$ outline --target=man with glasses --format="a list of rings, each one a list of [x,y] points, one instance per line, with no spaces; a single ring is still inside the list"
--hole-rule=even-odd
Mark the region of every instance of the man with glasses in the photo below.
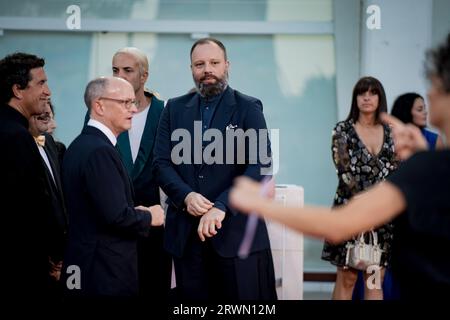
[[[68,215],[70,221],[68,243],[63,265],[63,280],[67,284],[67,278],[73,274],[72,270],[79,270],[79,284],[75,279],[73,285],[67,286],[66,290],[69,296],[134,296],[138,294],[137,253],[136,244],[138,236],[146,236],[151,226],[161,226],[164,221],[164,214],[159,206],[146,207],[142,206],[135,207],[133,200],[133,191],[129,176],[115,147],[118,135],[130,128],[132,118],[137,110],[133,88],[127,81],[114,77],[105,77],[92,80],[87,86],[84,97],[91,118],[80,134],[67,149],[63,163],[63,187],[71,192],[65,193]]]
[[[112,74],[129,82],[134,89],[137,105],[137,112],[133,115],[131,128],[120,135],[117,140],[117,147],[126,168],[132,180],[135,194],[135,204],[145,206],[160,205],[160,198],[159,187],[152,172],[153,152],[154,141],[161,113],[164,107],[164,102],[145,89],[149,74],[149,64],[145,53],[134,47],[124,47],[115,53],[112,60]],[[164,226],[153,228],[147,237],[139,237],[138,242],[138,260],[139,292],[140,296],[148,297],[153,301],[166,301],[170,287],[171,265],[171,258],[163,248]]]
[[[45,168],[46,191],[51,197],[52,208],[49,212],[47,233],[48,245],[49,277],[49,293],[58,298],[61,294],[61,285],[59,281],[61,272],[62,262],[66,242],[67,228],[68,223],[63,196],[61,180],[60,163],[56,144],[51,135],[47,133],[48,128],[51,118],[51,110],[49,101],[43,101],[45,108],[43,113],[31,116],[29,120],[29,130],[35,140]]]
[[[2,147],[2,154],[0,158],[2,192],[0,193],[2,233],[2,238],[0,251],[3,259],[1,266],[2,281],[1,288],[6,299],[23,298],[31,298],[48,294],[48,275],[49,271],[47,231],[48,227],[48,215],[51,210],[51,199],[46,192],[45,175],[45,169],[35,142],[28,131],[28,122],[32,116],[43,113],[45,105],[51,94],[44,69],[45,60],[36,56],[25,53],[15,53],[0,59],[0,143]]]

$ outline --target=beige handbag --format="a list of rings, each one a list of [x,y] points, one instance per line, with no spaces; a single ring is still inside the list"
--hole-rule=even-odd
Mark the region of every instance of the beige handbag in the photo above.
[[[370,242],[366,243],[364,233],[361,233],[357,239],[352,242],[348,242],[346,246],[347,250],[346,257],[346,266],[355,269],[365,271],[369,266],[374,265],[380,266],[381,256],[383,251],[380,247],[378,243],[377,233],[373,231],[370,231],[369,237],[369,241]]]

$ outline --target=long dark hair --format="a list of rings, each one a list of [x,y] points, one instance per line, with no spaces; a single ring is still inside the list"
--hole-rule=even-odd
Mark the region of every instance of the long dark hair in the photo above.
[[[423,99],[423,97],[416,93],[412,92],[410,93],[406,93],[397,97],[392,107],[391,114],[405,123],[413,123],[412,118],[412,108],[416,99],[419,98]]]
[[[351,119],[355,122],[358,120],[360,112],[357,103],[357,96],[370,90],[373,94],[377,94],[379,98],[379,102],[378,107],[376,110],[375,118],[378,123],[379,121],[379,116],[381,112],[387,112],[387,104],[386,95],[383,87],[381,83],[378,79],[368,76],[370,77],[364,77],[358,80],[353,90],[351,108],[348,116],[347,121]]]

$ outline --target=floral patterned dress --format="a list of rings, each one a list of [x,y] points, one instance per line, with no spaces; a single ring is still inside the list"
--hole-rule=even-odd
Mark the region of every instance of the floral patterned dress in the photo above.
[[[395,158],[393,141],[389,126],[384,125],[384,141],[381,149],[377,155],[371,154],[359,137],[355,129],[353,120],[338,122],[333,131],[332,140],[332,154],[338,177],[338,185],[334,200],[334,207],[347,203],[351,197],[375,184],[384,180],[392,172],[397,168],[398,162]],[[388,266],[390,258],[393,229],[392,222],[373,230],[377,233],[379,243],[383,251],[381,258],[381,266]],[[347,250],[346,247],[347,241],[341,244],[333,245],[325,241],[324,247],[322,253],[322,259],[329,261],[333,264],[340,267],[345,267],[345,262]]]

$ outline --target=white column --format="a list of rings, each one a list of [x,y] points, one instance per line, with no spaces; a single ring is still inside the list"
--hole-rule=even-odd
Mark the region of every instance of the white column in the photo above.
[[[378,78],[382,83],[386,91],[389,110],[395,98],[402,93],[414,91],[422,95],[426,95],[426,81],[423,71],[425,52],[431,45],[432,16],[433,0],[363,0],[362,10],[361,33],[361,76],[369,75]],[[365,12],[370,5],[376,5],[380,8],[381,28],[370,30],[365,23],[371,15]]]
[[[352,92],[354,85],[358,79],[360,74],[360,38],[361,12],[361,5],[360,0],[336,0],[333,2],[334,20],[335,50],[336,62],[336,92],[338,121],[343,120],[347,117],[350,109]]]

